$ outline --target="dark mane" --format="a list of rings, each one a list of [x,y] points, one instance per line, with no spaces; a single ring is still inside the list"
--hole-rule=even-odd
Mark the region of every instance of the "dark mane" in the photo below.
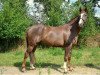
[[[71,27],[74,23],[79,21],[79,16],[76,17],[70,20],[67,24],[67,25],[71,25]]]

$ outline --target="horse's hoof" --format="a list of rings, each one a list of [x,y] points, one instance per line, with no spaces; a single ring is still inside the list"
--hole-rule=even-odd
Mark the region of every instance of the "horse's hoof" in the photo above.
[[[33,67],[30,67],[30,70],[35,70],[37,68]]]
[[[66,74],[68,72],[67,69],[64,69],[64,73]]]
[[[67,74],[69,72],[65,71],[64,70],[64,74]]]
[[[22,72],[25,72],[27,70],[24,68],[22,68]]]
[[[74,71],[73,68],[71,68],[67,71],[72,71],[70,72]]]

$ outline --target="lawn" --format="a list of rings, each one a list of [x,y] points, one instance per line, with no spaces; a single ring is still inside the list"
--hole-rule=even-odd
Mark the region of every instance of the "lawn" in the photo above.
[[[62,66],[64,61],[63,59],[64,55],[64,50],[60,48],[47,48],[41,49],[43,48],[37,48],[35,55],[36,57],[36,66],[39,67],[54,66]],[[98,66],[100,66],[100,48],[82,48],[80,49],[74,48],[72,52],[72,55],[71,64],[75,66],[85,66],[83,65],[87,66],[89,65],[91,66],[95,66],[93,67]],[[23,58],[24,56],[23,57],[24,53],[24,50],[17,50],[15,51],[11,51],[3,53],[0,53],[0,66],[18,66],[20,67],[22,63]],[[29,67],[29,59],[28,57],[27,64]]]

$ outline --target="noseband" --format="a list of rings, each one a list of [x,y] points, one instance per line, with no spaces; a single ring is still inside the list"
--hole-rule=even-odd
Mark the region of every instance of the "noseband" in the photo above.
[[[80,20],[83,19],[81,20],[85,23],[86,22],[83,18],[84,17],[81,18],[80,16]]]
[[[85,20],[83,18],[79,18],[82,19],[82,20],[85,24]]]

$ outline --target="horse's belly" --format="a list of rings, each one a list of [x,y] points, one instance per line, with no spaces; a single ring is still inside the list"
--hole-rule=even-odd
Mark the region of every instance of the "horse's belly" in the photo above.
[[[51,39],[47,40],[49,39],[44,39],[46,40],[41,43],[43,43],[50,46],[63,46],[64,45],[63,41],[53,40]]]
[[[50,33],[46,35],[45,35],[42,40],[42,42],[48,45],[53,46],[63,46],[64,45],[64,41],[63,34],[54,33]]]

